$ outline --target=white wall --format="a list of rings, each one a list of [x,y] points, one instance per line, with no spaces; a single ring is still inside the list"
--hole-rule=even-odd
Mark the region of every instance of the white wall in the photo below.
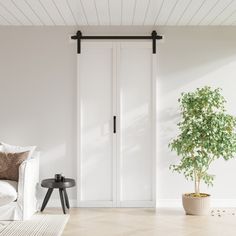
[[[53,177],[55,173],[63,173],[67,176],[76,177],[76,89],[76,49],[75,45],[70,43],[68,38],[69,32],[65,29],[42,28],[0,27],[0,106],[1,110],[0,123],[0,140],[13,144],[26,145],[37,145],[41,152],[40,167],[40,178]],[[59,197],[58,191],[55,192],[54,197]],[[76,197],[74,190],[73,192],[72,198]],[[45,193],[43,189],[41,196]]]
[[[178,160],[175,153],[171,153],[167,146],[168,141],[177,134],[177,130],[176,125],[179,120],[179,113],[177,100],[181,92],[190,91],[202,86],[207,85],[214,87],[221,87],[223,90],[223,94],[228,102],[227,107],[229,113],[236,115],[236,28],[225,28],[221,27],[215,28],[206,28],[174,28],[161,30],[165,36],[164,44],[160,44],[158,69],[159,73],[158,82],[158,118],[157,123],[159,128],[157,161],[158,175],[157,192],[160,205],[175,205],[174,199],[178,199],[183,192],[193,191],[193,184],[185,180],[182,175],[170,172],[168,168],[170,164]],[[236,204],[236,190],[233,186],[236,178],[236,159],[226,162],[222,161],[218,161],[212,165],[212,167],[209,172],[216,175],[214,187],[209,189],[203,186],[202,191],[209,192],[212,194],[214,199],[224,199],[223,202],[219,200],[213,202],[214,205],[227,205]]]
[[[78,29],[74,27],[40,27],[36,28],[28,27],[0,27],[0,106],[1,110],[0,121],[0,140],[13,144],[26,145],[37,145],[42,153],[41,157],[40,178],[52,177],[56,172],[62,172],[67,176],[76,178],[76,45],[68,39]],[[170,164],[178,160],[175,154],[170,152],[166,144],[177,134],[176,124],[179,120],[177,99],[181,92],[193,90],[197,87],[207,85],[223,88],[223,93],[228,101],[228,111],[236,116],[236,29],[232,27],[198,27],[194,28],[178,27],[158,28],[159,33],[164,35],[164,42],[158,42],[158,96],[157,101],[158,105],[157,168],[158,177],[157,186],[158,205],[175,205],[182,192],[192,191],[193,186],[180,175],[171,173],[168,168]],[[223,198],[225,204],[236,204],[236,188],[234,188],[236,159],[228,162],[218,161],[212,166],[211,173],[216,174],[215,184],[213,188],[202,190],[210,192],[216,200],[215,204],[220,204]],[[151,32],[151,27],[120,28],[92,27],[82,29],[85,34],[146,34]],[[75,189],[68,192],[73,200],[77,197]],[[42,190],[40,196],[44,195],[46,191]],[[58,199],[58,192],[53,196]]]

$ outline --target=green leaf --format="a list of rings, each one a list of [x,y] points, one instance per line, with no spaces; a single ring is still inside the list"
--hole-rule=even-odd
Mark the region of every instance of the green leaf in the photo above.
[[[212,185],[214,177],[208,174],[207,172],[212,162],[220,158],[227,160],[235,157],[236,151],[236,118],[231,115],[226,113],[225,105],[226,101],[221,94],[221,88],[213,89],[210,87],[206,86],[202,88],[197,88],[194,92],[182,93],[180,98],[178,100],[180,104],[181,116],[181,120],[178,124],[178,128],[180,132],[178,136],[171,141],[168,146],[171,150],[176,152],[179,157],[181,158],[179,164],[170,166],[170,169],[179,173],[183,173],[186,178],[192,180],[199,181],[203,180],[208,185]]]

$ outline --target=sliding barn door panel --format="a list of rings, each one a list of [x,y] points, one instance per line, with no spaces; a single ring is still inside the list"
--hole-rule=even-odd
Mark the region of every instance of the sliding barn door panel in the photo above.
[[[80,128],[81,136],[80,151],[80,177],[79,184],[81,185],[80,190],[81,201],[112,201],[112,151],[113,147],[112,140],[112,87],[112,76],[113,50],[111,45],[98,44],[96,48],[91,45],[87,47],[83,47],[83,51],[79,59],[79,76],[80,98],[80,115],[81,119]]]
[[[154,124],[154,114],[155,110],[154,105],[153,64],[153,59],[152,48],[150,42],[88,42],[82,44],[82,48],[81,53],[78,57],[78,147],[79,153],[78,160],[78,190],[79,206],[94,207],[98,206],[119,207],[150,207],[155,206],[155,178],[154,137],[155,133]]]
[[[153,179],[152,167],[153,163],[152,148],[152,77],[152,52],[150,47],[134,46],[125,45],[121,45],[120,56],[120,189],[120,199],[121,203],[127,201],[152,201]]]

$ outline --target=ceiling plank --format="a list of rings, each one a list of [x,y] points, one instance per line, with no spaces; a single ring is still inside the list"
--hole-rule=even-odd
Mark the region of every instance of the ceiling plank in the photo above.
[[[45,11],[51,19],[55,25],[65,25],[65,23],[63,19],[59,13],[54,3],[52,2],[54,1],[48,0],[39,0],[39,1],[44,9]]]
[[[167,17],[165,21],[166,22],[162,24],[167,25],[168,22],[174,11],[175,11],[176,7],[178,4],[180,0],[175,0],[175,3],[169,8],[171,9],[168,13],[167,15],[166,13]]]
[[[233,14],[236,10],[236,1],[234,0],[233,1],[233,2],[227,6],[227,7],[222,10],[220,14],[213,19],[209,24],[210,25],[220,25],[225,24],[225,23]]]
[[[150,0],[137,0],[135,9],[134,16],[132,22],[133,25],[143,25],[147,12],[150,2]]]
[[[121,25],[122,23],[121,18],[122,20],[122,0],[107,0],[109,1],[110,15],[111,21],[111,25]]]
[[[95,4],[93,0],[81,0],[81,3],[84,10],[84,13],[87,19],[88,23],[88,25],[98,25],[99,23],[99,21],[97,13]]]
[[[25,0],[32,10],[37,16],[43,24],[44,25],[54,25],[54,23],[50,17],[49,18],[48,14],[38,0],[37,1],[35,0]]]
[[[6,18],[1,15],[0,16],[0,24],[3,25],[11,25],[11,24]]]
[[[234,23],[236,20],[236,10],[234,10],[227,18],[220,23],[220,25],[230,25],[234,24]]]
[[[133,18],[136,5],[136,0],[123,0],[122,9],[122,25],[132,25]]]
[[[81,5],[81,1],[79,0],[68,0],[68,3],[71,9],[71,10],[73,13],[75,20],[78,25],[88,25],[88,23],[84,13],[83,6]]]
[[[23,25],[31,25],[35,24],[33,22],[18,5],[16,1],[14,0],[10,0],[12,1],[4,1],[4,5],[10,10],[11,8],[12,13],[21,21]]]
[[[11,11],[9,11],[4,5],[3,6],[1,2],[0,4],[0,15],[12,25],[22,25],[22,22],[18,21],[20,20],[18,19],[13,15]]]
[[[176,6],[169,18],[167,22],[165,23],[169,25],[174,25],[178,24],[178,22],[181,18],[181,17],[187,9],[192,0],[181,0],[179,1],[178,1]]]
[[[70,0],[66,0],[66,3],[71,14],[71,16],[72,16],[74,21],[77,26],[78,24],[78,22],[73,10],[69,1]]]
[[[220,0],[208,0],[204,2],[197,12],[191,19],[188,23],[190,25],[196,25],[200,24],[202,20],[204,20],[207,15],[211,13],[218,4]]]
[[[100,1],[96,1],[95,4],[96,7],[99,20],[99,23],[102,25],[110,25],[111,21],[111,18],[109,4],[110,4],[108,0],[98,0]]]
[[[151,0],[148,8],[146,18],[144,19],[144,23],[142,24],[147,25],[154,25],[156,20],[158,17],[160,13],[162,7],[164,3],[164,0],[160,0],[156,1],[157,0]]]
[[[77,25],[76,19],[74,18],[73,14],[70,9],[70,6],[69,6],[67,1],[66,0],[62,0],[58,1],[59,0],[53,0],[54,3],[61,17],[66,25]]]
[[[15,5],[21,10],[24,14],[32,23],[32,24],[37,26],[38,25],[43,25],[43,24],[40,20],[38,16],[35,14],[33,10],[25,0],[14,0]]]
[[[189,21],[193,18],[196,13],[197,15],[197,13],[202,6],[206,0],[200,0],[196,1],[191,1],[191,3],[187,9],[182,16],[180,20],[179,20],[177,25],[187,25]]]
[[[100,20],[100,18],[98,12],[96,0],[92,1],[94,2],[95,9],[98,23],[98,25],[101,25]]]
[[[129,25],[149,25],[153,26],[158,25],[178,25],[176,26],[188,25],[192,26],[199,25],[235,25],[236,5],[236,0],[148,0],[0,0],[0,25],[79,25]]]
[[[214,8],[203,17],[198,24],[201,25],[208,25],[225,9],[231,4],[233,0],[222,0],[217,3],[219,4],[216,4]]]
[[[162,7],[159,14],[156,18],[155,23],[157,25],[165,25],[168,20],[169,17],[176,6],[178,2],[178,0],[175,0],[171,1],[165,0],[163,3]]]

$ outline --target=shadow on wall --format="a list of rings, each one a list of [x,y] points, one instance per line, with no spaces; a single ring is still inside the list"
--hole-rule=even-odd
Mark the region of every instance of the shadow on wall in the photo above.
[[[159,145],[160,149],[162,148],[166,148],[171,138],[175,137],[177,133],[177,124],[180,119],[180,114],[179,105],[177,101],[180,96],[182,92],[193,91],[198,87],[202,87],[206,85],[213,86],[211,87],[215,88],[219,87],[223,89],[222,93],[225,97],[228,102],[226,106],[230,114],[236,115],[236,106],[235,108],[236,95],[234,86],[236,74],[236,58],[231,58],[234,60],[227,64],[220,67],[219,66],[213,71],[211,71],[203,75],[198,78],[193,79],[189,79],[189,83],[185,84],[180,88],[176,88],[170,92],[164,94],[159,100],[163,101],[163,103],[159,103],[158,108],[158,118],[157,123],[159,131]],[[191,76],[188,77],[191,78]]]
[[[215,88],[219,87],[223,89],[222,93],[228,102],[226,108],[231,115],[236,115],[236,94],[235,90],[236,78],[236,56],[235,37],[227,40],[224,38],[220,39],[216,39],[216,35],[209,36],[209,32],[205,38],[197,36],[192,39],[193,35],[185,35],[186,38],[166,40],[164,44],[160,45],[159,52],[157,87],[157,151],[157,164],[159,179],[159,186],[164,186],[164,180],[167,182],[179,181],[175,178],[183,179],[169,171],[169,165],[178,161],[179,159],[175,153],[170,151],[168,144],[172,138],[176,137],[178,130],[177,124],[180,120],[180,113],[178,99],[182,92],[192,91],[199,87],[207,85]],[[189,185],[184,182],[177,187],[173,186],[171,190],[164,190],[160,187],[158,191],[161,198],[172,198],[178,195],[182,188],[186,189]],[[228,162],[223,166],[224,170],[219,171],[221,160],[214,167],[214,172],[220,176],[215,185],[217,190],[217,184],[222,187],[222,183],[225,182],[226,175],[233,176],[227,170]],[[222,176],[223,171],[227,173],[225,176]],[[225,190],[226,195],[231,190]],[[218,193],[220,192],[216,190],[216,198]],[[236,165],[234,161],[230,163]]]
[[[151,158],[142,158],[143,156],[147,157],[151,157],[151,143],[149,134],[150,128],[150,112],[148,103],[133,107],[132,111],[126,111],[122,118],[121,135],[121,166],[122,177],[121,182],[124,178],[125,180],[122,187],[127,188],[134,187],[134,189],[142,189],[142,193],[149,201],[151,198],[150,192],[151,194],[152,175],[150,171],[152,164]],[[88,126],[82,142],[82,174],[81,185],[83,190],[82,195],[82,199],[93,200],[94,196],[99,196],[102,200],[106,199],[108,200],[112,199],[111,191],[112,183],[112,174],[111,165],[113,164],[112,155],[112,135],[113,137],[112,128],[112,120],[108,123],[105,121],[100,121],[93,125]],[[95,181],[98,185],[102,183],[103,187],[99,188],[94,188]],[[127,200],[130,196],[128,195],[122,196]],[[134,164],[137,168],[132,168]],[[139,179],[139,182],[134,180]]]

